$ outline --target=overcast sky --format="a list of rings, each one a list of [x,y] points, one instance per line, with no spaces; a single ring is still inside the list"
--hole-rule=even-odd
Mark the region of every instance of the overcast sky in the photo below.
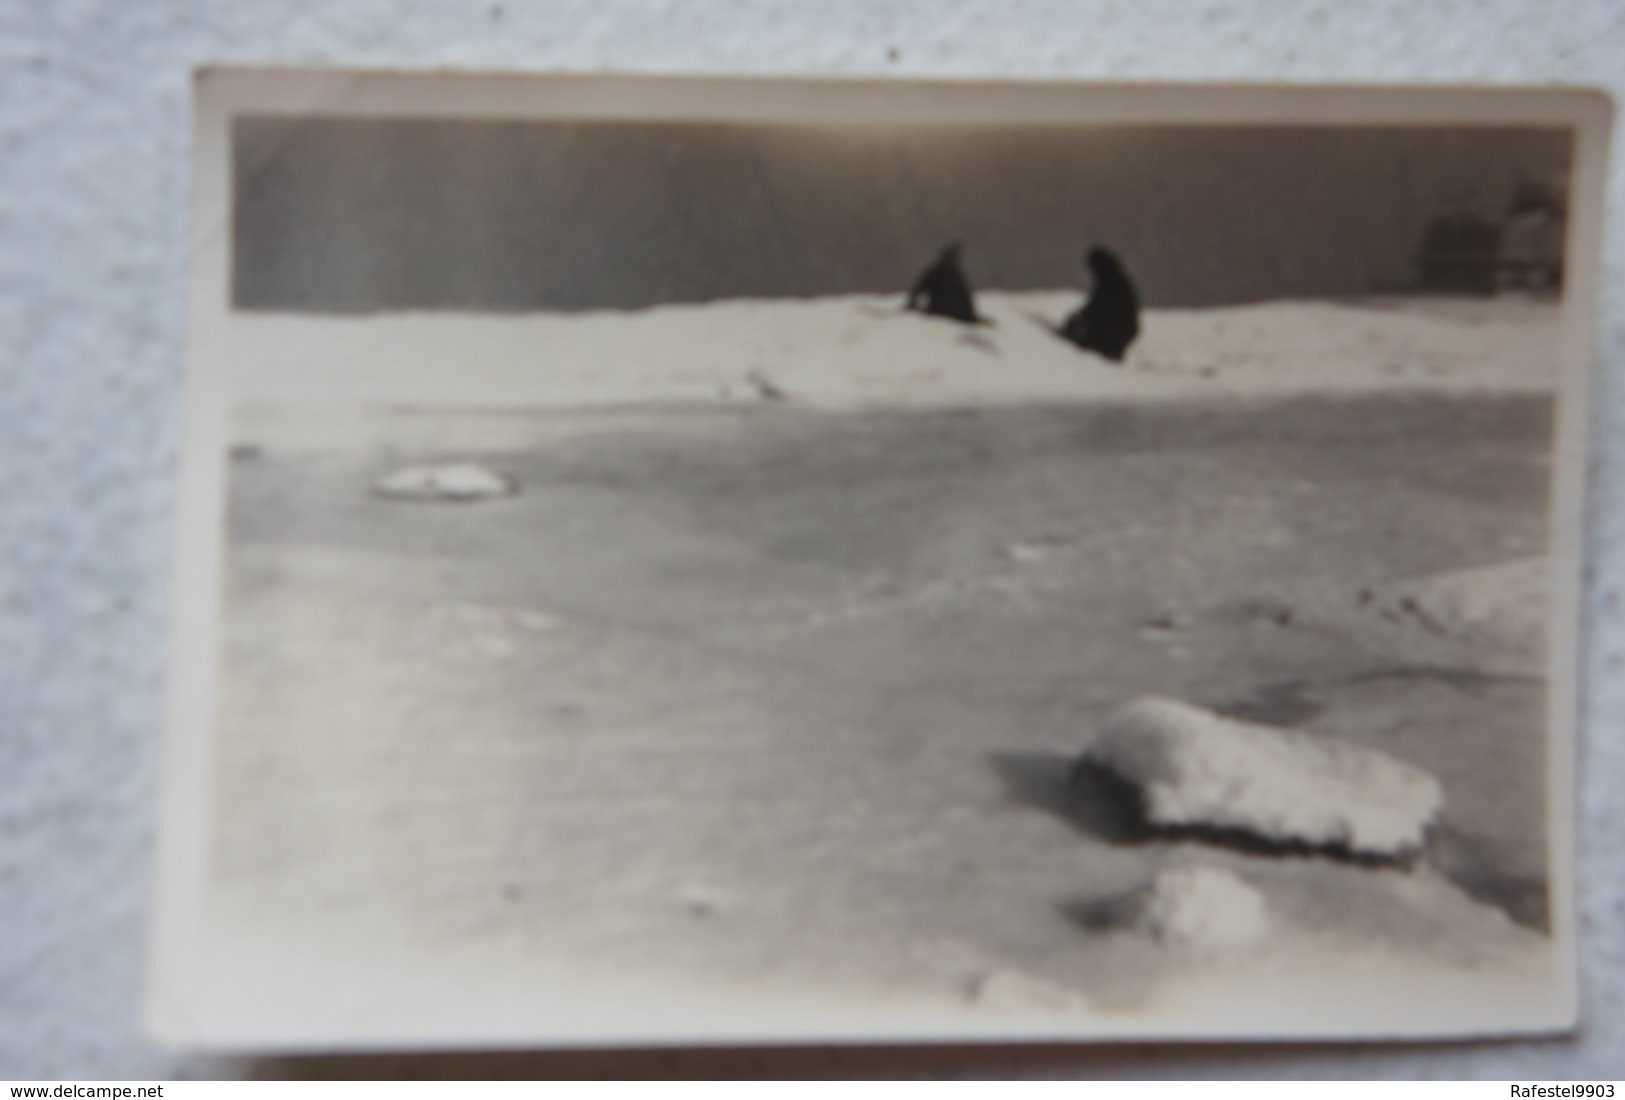
[[[1346,296],[1403,289],[1413,282],[1418,240],[1427,218],[1447,210],[1502,215],[1516,183],[1559,176],[1568,164],[1568,134],[1553,130],[1169,128],[995,129],[438,121],[240,118],[235,130],[234,299],[239,308],[332,311],[439,309],[516,311],[626,308],[727,298],[902,292],[947,239],[959,238],[974,287],[1014,289],[1086,286],[1080,255],[1094,241],[1116,249],[1152,306],[1206,305],[1282,297]]]

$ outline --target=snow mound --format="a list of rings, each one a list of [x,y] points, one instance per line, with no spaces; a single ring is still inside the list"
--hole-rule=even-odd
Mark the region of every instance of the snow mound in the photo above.
[[[1214,948],[1244,945],[1261,941],[1271,926],[1264,896],[1236,874],[1210,866],[1190,865],[1162,869],[1142,896],[1138,916],[1138,926],[1161,941],[1195,948]]]
[[[1312,735],[1231,719],[1168,698],[1142,697],[1112,713],[1084,755],[1084,761],[1113,772],[1138,790],[1147,820],[1162,826],[1239,830],[1273,842],[1343,848],[1358,854],[1392,856],[1415,852],[1443,802],[1439,783],[1428,773],[1377,751]]]
[[[517,483],[511,478],[497,474],[475,463],[462,462],[428,466],[417,466],[400,469],[379,480],[373,487],[378,494],[389,498],[419,500],[466,501],[511,495],[517,491]]]
[[[934,406],[1042,400],[1128,400],[1254,394],[1317,394],[1406,390],[1553,392],[1560,358],[1549,351],[1561,328],[1560,306],[1508,300],[1283,301],[1207,309],[1146,309],[1142,336],[1118,366],[1057,337],[1053,327],[1079,306],[1080,291],[1059,290],[979,293],[978,305],[993,323],[976,329],[900,309],[902,296],[855,295],[813,299],[731,300],[628,311],[494,315],[434,311],[353,317],[240,313],[230,320],[232,391],[238,401],[298,404],[326,410],[349,403],[513,409],[661,403],[746,404],[788,400],[821,407]]]
[[[1540,557],[1455,571],[1398,584],[1393,592],[1385,594],[1384,611],[1409,616],[1431,631],[1538,657],[1543,650],[1550,560]]]
[[[1001,1012],[1030,1012],[1079,1013],[1090,1009],[1088,999],[1081,993],[1046,979],[1012,968],[998,968],[983,975],[974,982],[971,999],[979,1006]]]

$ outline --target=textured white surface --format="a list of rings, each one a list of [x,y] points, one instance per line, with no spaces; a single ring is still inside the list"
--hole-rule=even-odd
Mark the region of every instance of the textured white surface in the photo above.
[[[341,0],[278,5],[59,0],[0,6],[0,331],[7,337],[0,367],[0,468],[9,487],[0,514],[0,946],[0,1078],[243,1073],[242,1064],[182,1060],[145,1047],[136,1030],[150,856],[183,327],[188,67],[201,63],[248,62],[593,70],[1108,78],[1587,82],[1625,93],[1625,9],[1614,1],[1472,0],[1283,3],[1269,0],[1095,2],[887,0],[794,5],[768,2]],[[282,1073],[881,1073],[1456,1076],[1528,1079],[1621,1076],[1625,1069],[1625,878],[1618,873],[1625,842],[1625,744],[1615,735],[1625,722],[1625,438],[1624,163],[1616,162],[1611,181],[1600,383],[1594,399],[1586,764],[1582,771],[1585,1031],[1576,1041],[1383,1048],[961,1051],[602,1055],[549,1060],[358,1061],[271,1068]]]
[[[1151,934],[1162,940],[1197,949],[1214,949],[1257,942],[1267,934],[1269,923],[1267,904],[1263,895],[1240,877],[1224,869],[1200,865],[1167,867],[1154,878],[1141,901],[1140,924]]]
[[[1156,825],[1236,829],[1277,843],[1342,846],[1361,854],[1394,855],[1417,851],[1444,798],[1437,780],[1421,769],[1379,751],[1345,741],[1228,718],[1172,699],[1145,695],[1112,713],[1085,751],[1084,760],[1114,772],[1139,792],[1146,818]]]
[[[760,401],[766,386],[797,401],[824,406],[1024,402],[1050,398],[1154,399],[1220,395],[1415,390],[1554,390],[1559,364],[1547,351],[1560,331],[1561,312],[1555,304],[1512,299],[1468,303],[1412,300],[1379,310],[1328,302],[1273,302],[1203,309],[1146,309],[1143,336],[1127,351],[1126,369],[1080,352],[1031,319],[1059,321],[1078,305],[1077,291],[984,292],[977,295],[977,307],[993,324],[977,331],[900,309],[901,296],[852,295],[816,299],[736,300],[631,311],[508,315],[421,312],[355,317],[247,313],[232,320],[231,392],[239,400],[333,410],[349,402],[434,403],[503,408],[675,401]]]
[[[405,499],[451,501],[466,501],[513,494],[517,487],[511,479],[494,473],[475,463],[462,462],[428,467],[410,467],[394,471],[377,482],[373,490],[383,496]]]

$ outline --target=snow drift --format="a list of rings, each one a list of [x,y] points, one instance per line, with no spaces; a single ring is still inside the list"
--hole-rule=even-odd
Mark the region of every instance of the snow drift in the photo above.
[[[435,312],[349,317],[270,314],[234,314],[228,331],[232,391],[239,401],[348,402],[499,408],[680,402],[753,403],[771,398],[837,407],[1173,397],[1260,393],[1437,389],[1550,391],[1558,374],[1559,305],[1515,298],[1485,300],[1283,301],[1211,309],[1147,310],[1142,315],[1142,336],[1119,366],[1061,340],[1053,328],[1083,300],[1077,291],[978,294],[978,307],[994,324],[973,327],[901,310],[902,295],[723,301],[631,311],[505,315]]]
[[[1138,924],[1156,939],[1193,948],[1220,948],[1254,943],[1262,940],[1271,929],[1265,897],[1239,876],[1219,868],[1200,865],[1170,866],[1159,871],[1139,900]]]
[[[517,483],[511,478],[497,474],[476,463],[466,461],[428,466],[411,466],[394,471],[376,482],[373,490],[380,496],[397,499],[464,502],[511,495],[517,491]]]
[[[1415,852],[1443,802],[1440,784],[1426,772],[1376,751],[1344,742],[1228,718],[1170,699],[1144,696],[1111,714],[1083,759],[1112,772],[1138,789],[1147,820],[1159,826],[1240,830],[1272,842],[1341,848],[1359,854],[1394,856]]]

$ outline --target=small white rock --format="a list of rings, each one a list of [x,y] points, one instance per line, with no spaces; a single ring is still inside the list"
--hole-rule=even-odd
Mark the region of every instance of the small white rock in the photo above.
[[[497,474],[476,463],[462,462],[427,466],[408,467],[393,472],[375,483],[374,490],[384,497],[417,500],[466,501],[511,495],[517,491],[517,483],[511,478]]]
[[[1269,930],[1268,908],[1263,895],[1237,875],[1211,866],[1189,865],[1162,869],[1142,896],[1138,917],[1141,928],[1161,941],[1193,948],[1216,948],[1238,946],[1259,942]]]

